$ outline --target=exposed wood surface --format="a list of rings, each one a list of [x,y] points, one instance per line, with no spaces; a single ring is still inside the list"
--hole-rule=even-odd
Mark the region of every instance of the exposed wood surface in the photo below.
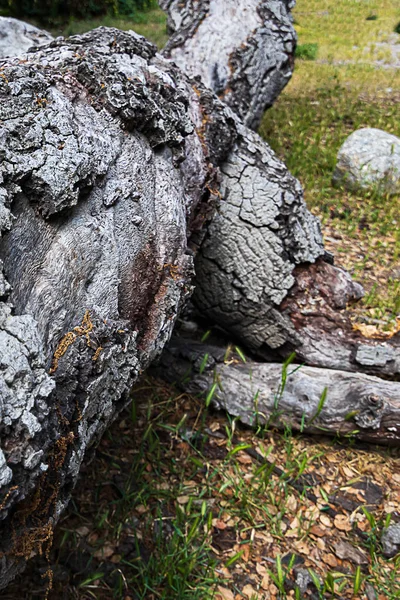
[[[171,36],[163,52],[191,76],[199,76],[205,85],[214,91],[250,128],[257,129],[265,109],[271,106],[293,73],[296,36],[291,20],[290,9],[295,3],[291,0],[162,0],[158,3],[167,12]]]
[[[201,394],[204,398],[212,392],[212,403],[216,408],[225,410],[251,427],[267,424],[281,428],[288,426],[297,431],[334,435],[390,445],[400,445],[400,383],[387,381],[364,374],[317,368],[292,364],[288,366],[284,378],[282,363],[261,363],[247,358],[245,364],[233,349],[229,353],[226,346],[203,343],[174,335],[159,364],[152,368],[155,374],[177,384],[180,388],[189,393]]]

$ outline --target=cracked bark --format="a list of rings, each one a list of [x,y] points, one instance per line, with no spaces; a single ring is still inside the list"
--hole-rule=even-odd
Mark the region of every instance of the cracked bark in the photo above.
[[[217,168],[237,136],[235,121],[229,110],[198,83],[194,89],[186,76],[155,52],[157,48],[138,35],[104,28],[68,40],[58,39],[42,49],[1,63],[0,98],[1,146],[0,229],[0,588],[13,578],[30,554],[43,550],[50,539],[52,529],[66,505],[85,453],[128,402],[131,385],[163,348],[170,335],[180,308],[192,291],[194,240],[212,211],[217,187]]]
[[[224,329],[245,345],[256,356],[269,361],[287,357],[295,350],[298,361],[313,366],[397,378],[400,373],[400,337],[368,339],[353,329],[346,307],[363,296],[362,287],[351,279],[348,273],[330,264],[324,250],[319,222],[306,210],[301,187],[263,141],[255,134],[244,128],[239,128],[239,136],[231,152],[221,167],[221,202],[217,213],[210,224],[196,260],[196,284],[193,300],[202,315]]]

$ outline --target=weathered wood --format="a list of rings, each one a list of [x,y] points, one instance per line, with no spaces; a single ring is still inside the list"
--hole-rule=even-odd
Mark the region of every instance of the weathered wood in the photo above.
[[[217,213],[210,225],[195,262],[196,276],[196,287],[193,299],[201,314],[241,341],[257,356],[269,360],[286,357],[295,351],[299,360],[309,365],[382,376],[398,377],[400,373],[400,333],[392,338],[368,339],[353,327],[346,307],[363,297],[363,288],[351,279],[347,272],[332,265],[332,256],[325,254],[319,222],[306,210],[300,184],[290,174],[265,143],[255,134],[246,129],[239,129],[240,134],[231,153],[221,167],[221,202]]]
[[[8,17],[0,17],[0,58],[13,56],[17,56],[31,49],[48,44],[53,38],[49,33],[32,25],[16,19]]]
[[[196,287],[194,301],[203,315],[245,343],[250,350],[262,358],[287,357],[294,349],[299,359],[310,365],[394,377],[400,374],[400,337],[367,339],[354,329],[345,307],[363,297],[363,290],[346,272],[333,266],[333,258],[325,253],[318,223],[305,208],[300,184],[294,180],[264,142],[243,127],[234,147],[221,167],[221,201],[218,212],[210,225],[196,262]],[[280,44],[286,44],[288,11],[293,3],[281,1],[242,0],[233,4],[211,0],[162,0],[161,5],[168,13],[172,35],[164,51],[187,73],[200,76],[249,126],[255,126],[265,107],[269,79],[282,82],[282,65],[288,67],[290,61],[279,63],[282,58]],[[270,44],[273,67],[265,60],[262,69],[258,62],[263,43]],[[288,56],[295,50],[290,43],[285,46]],[[248,75],[255,68],[257,78]]]
[[[171,36],[163,52],[187,73],[191,76],[199,76],[204,84],[215,92],[249,127],[256,129],[266,108],[270,107],[289,80],[293,72],[296,37],[289,9],[294,6],[294,0],[179,0],[162,0],[158,3],[168,14],[168,22]]]
[[[68,499],[87,448],[96,441],[127,402],[132,383],[160,352],[169,337],[182,304],[192,291],[193,252],[188,245],[192,234],[196,235],[212,210],[217,191],[216,168],[238,135],[232,113],[199,84],[193,89],[187,77],[156,53],[156,48],[138,35],[103,28],[67,41],[59,39],[39,51],[1,63],[0,96],[1,151],[0,222],[0,460],[0,588],[5,586],[30,554],[41,550]]]
[[[186,392],[200,394],[205,398],[213,387],[212,403],[218,409],[223,409],[250,426],[269,424],[275,427],[284,428],[288,426],[297,431],[334,435],[352,438],[380,444],[400,446],[400,383],[387,381],[369,375],[290,364],[286,370],[286,382],[284,383],[282,364],[257,362],[247,358],[245,364],[233,349],[227,351],[227,346],[199,342],[174,335],[159,364],[151,368],[154,374],[176,384]],[[325,389],[327,397],[321,404]]]
[[[58,39],[38,51],[1,63],[0,98],[1,146],[0,239],[0,378],[1,402],[0,445],[1,525],[0,587],[4,587],[31,554],[42,549],[69,498],[87,448],[95,442],[128,401],[130,387],[144,369],[158,356],[170,335],[180,308],[192,291],[193,258],[204,236],[204,225],[210,221],[218,200],[237,194],[242,182],[254,179],[255,189],[266,185],[277,200],[276,219],[293,208],[292,225],[283,220],[280,233],[285,236],[296,223],[304,235],[287,238],[294,258],[286,270],[285,294],[296,260],[312,260],[322,252],[318,222],[306,211],[297,183],[257,135],[247,130],[232,112],[198,81],[189,80],[177,67],[157,54],[154,46],[135,34],[102,28],[68,40]],[[279,255],[283,246],[277,234],[273,243]],[[244,216],[250,219],[253,208],[249,205]]]

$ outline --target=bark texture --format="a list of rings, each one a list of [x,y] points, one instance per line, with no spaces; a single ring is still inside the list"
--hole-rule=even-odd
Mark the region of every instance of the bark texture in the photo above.
[[[160,0],[160,5],[168,14],[168,24],[172,34],[163,52],[165,56],[169,57],[190,76],[199,76],[204,84],[211,89],[251,128],[256,129],[266,108],[270,107],[289,80],[293,71],[296,36],[292,23],[290,11],[294,4],[292,0],[202,0]]]
[[[296,281],[292,273],[296,265],[313,262],[324,253],[322,238],[319,222],[305,207],[301,186],[258,135],[243,127],[239,127],[240,134],[231,152],[221,167],[221,200],[217,213],[208,227],[206,235],[196,260],[196,285],[194,300],[201,313],[241,340],[254,352],[266,347],[276,349],[289,342],[297,343],[298,337],[290,316],[280,311],[280,305]]]
[[[37,28],[32,25],[16,19],[7,17],[0,17],[0,59],[6,57],[17,56],[34,48],[48,44],[53,38],[48,32]]]
[[[194,253],[187,247],[190,234],[200,229],[212,207],[217,165],[238,134],[231,113],[206,90],[200,99],[198,85],[194,91],[185,76],[156,53],[156,48],[138,35],[103,28],[67,41],[59,39],[39,51],[1,63],[0,97],[1,147],[0,228],[0,514],[1,520],[0,587],[4,587],[32,552],[41,551],[50,538],[53,526],[67,502],[86,451],[128,401],[131,385],[161,350],[170,335],[181,306],[190,293]],[[218,130],[218,143],[211,141]]]
[[[387,381],[363,374],[295,365],[288,365],[286,379],[282,377],[282,364],[270,363],[258,363],[248,359],[245,364],[233,351],[228,352],[226,346],[214,345],[174,336],[162,357],[162,362],[152,369],[155,374],[178,384],[185,392],[206,395],[213,389],[212,402],[217,409],[223,409],[250,426],[268,425],[282,428],[289,426],[295,430],[311,433],[338,435],[372,442],[399,446],[400,442],[400,383]],[[324,390],[327,390],[325,400],[321,406]]]

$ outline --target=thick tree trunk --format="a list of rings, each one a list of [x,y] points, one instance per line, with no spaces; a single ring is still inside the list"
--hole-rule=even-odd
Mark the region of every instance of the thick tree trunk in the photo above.
[[[295,0],[160,0],[159,4],[168,14],[168,24],[172,34],[163,52],[164,56],[169,57],[190,76],[199,76],[204,84],[215,92],[250,128],[257,129],[266,108],[270,107],[289,80],[293,72],[296,37],[290,13]]]
[[[0,503],[1,526],[0,587],[4,586],[32,553],[42,551],[51,538],[52,528],[67,502],[86,451],[129,400],[129,390],[140,374],[160,352],[170,335],[181,306],[192,290],[193,252],[187,244],[207,220],[217,194],[216,168],[237,137],[236,124],[229,111],[198,83],[193,89],[187,78],[155,52],[157,48],[136,34],[100,29],[83,36],[54,42],[41,50],[1,64],[0,95],[1,148],[0,227]]]
[[[199,394],[206,399],[207,394],[216,408],[226,410],[246,424],[252,426],[290,427],[298,431],[349,437],[374,443],[400,446],[400,383],[387,381],[367,375],[328,369],[322,369],[292,364],[283,370],[283,364],[255,362],[247,358],[245,364],[234,350],[225,346],[199,342],[174,335],[160,362],[150,370],[156,375],[176,384],[185,392]]]

